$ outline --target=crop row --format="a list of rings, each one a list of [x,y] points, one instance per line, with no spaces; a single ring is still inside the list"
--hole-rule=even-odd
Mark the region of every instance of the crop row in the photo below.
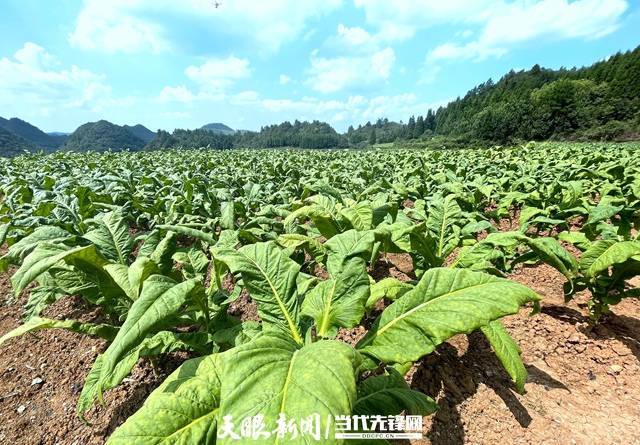
[[[499,320],[530,304],[535,314],[541,297],[506,276],[519,264],[548,263],[566,278],[565,293],[568,300],[581,290],[589,292],[592,323],[597,323],[620,299],[640,295],[627,281],[640,273],[639,213],[640,205],[640,166],[633,145],[547,145],[467,151],[258,151],[79,154],[21,157],[0,163],[1,216],[0,239],[9,248],[0,261],[1,269],[16,268],[11,278],[15,298],[28,291],[24,324],[0,339],[0,344],[13,337],[41,329],[62,328],[108,339],[109,346],[92,365],[77,405],[80,417],[108,390],[121,383],[141,357],[154,357],[174,351],[189,351],[195,358],[184,362],[111,437],[108,443],[239,443],[230,436],[219,434],[219,423],[262,415],[268,431],[275,430],[283,417],[299,419],[317,415],[331,438],[334,426],[326,419],[347,415],[427,415],[437,409],[434,400],[408,386],[402,375],[451,336],[482,331],[519,392],[523,391],[527,375],[518,347]],[[106,319],[101,324],[42,318],[41,313],[50,304],[67,295],[79,295],[90,304],[100,306]],[[409,281],[372,275],[373,267],[389,254],[405,255],[414,264]],[[258,322],[239,320],[228,308],[246,292],[257,305]],[[339,331],[365,326],[367,333],[355,346],[338,340]],[[260,443],[279,443],[277,435]]]

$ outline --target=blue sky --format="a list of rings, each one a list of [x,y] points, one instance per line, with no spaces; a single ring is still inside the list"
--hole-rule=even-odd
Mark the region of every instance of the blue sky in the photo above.
[[[640,6],[636,0],[532,0],[510,1],[466,0],[267,0],[218,0],[218,8],[213,0],[0,0],[0,116],[24,118],[46,131],[71,131],[83,123],[104,118],[118,124],[142,123],[151,129],[197,128],[208,122],[223,122],[238,129],[258,129],[262,125],[296,119],[327,120],[339,130],[382,117],[399,120],[445,103],[491,77],[495,80],[509,70],[529,68],[536,63],[553,68],[585,65],[640,44]]]

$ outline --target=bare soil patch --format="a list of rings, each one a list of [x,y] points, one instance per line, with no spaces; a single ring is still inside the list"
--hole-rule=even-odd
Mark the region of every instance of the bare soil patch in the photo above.
[[[171,355],[160,361],[156,370],[147,360],[141,360],[123,384],[105,394],[105,406],[96,406],[86,414],[87,425],[76,416],[75,406],[86,377],[96,356],[106,349],[106,341],[61,330],[46,330],[8,340],[0,349],[0,444],[28,445],[71,444],[102,444],[115,428],[140,407],[150,392],[165,379],[187,356]],[[52,318],[64,319],[71,318],[86,322],[98,321],[102,315],[87,306],[78,298],[66,297],[48,308],[43,315]],[[0,306],[0,336],[21,324],[23,299],[14,304]],[[0,276],[0,298],[3,302],[10,293],[9,274]]]

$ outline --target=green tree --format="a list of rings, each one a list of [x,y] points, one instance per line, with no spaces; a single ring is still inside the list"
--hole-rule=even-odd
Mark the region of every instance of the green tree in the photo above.
[[[423,116],[419,116],[416,121],[415,127],[413,135],[414,138],[419,138],[424,134],[425,130],[425,123],[424,118]]]
[[[425,128],[426,130],[435,131],[436,127],[436,116],[432,109],[428,109],[427,115],[425,119]]]
[[[408,123],[407,128],[407,136],[405,136],[409,139],[411,139],[415,137],[415,129],[416,125],[414,116],[411,116]]]
[[[376,128],[372,129],[369,138],[369,144],[372,145],[376,144],[377,140],[376,135],[376,131],[375,129]]]

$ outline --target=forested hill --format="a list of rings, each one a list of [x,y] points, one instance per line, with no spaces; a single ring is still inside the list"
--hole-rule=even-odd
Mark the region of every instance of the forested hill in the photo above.
[[[125,125],[123,127],[135,136],[141,139],[147,144],[155,138],[157,134],[144,126],[139,124],[133,126]]]
[[[201,127],[202,130],[207,130],[211,132],[220,134],[229,135],[233,135],[235,132],[235,130],[226,125],[222,123],[210,123]]]
[[[124,127],[109,122],[105,120],[88,123],[81,126],[72,133],[62,147],[63,150],[78,151],[103,151],[110,150],[117,151],[125,149],[135,151],[143,149],[146,144],[145,141],[137,137]]]
[[[551,70],[536,65],[529,70],[517,72],[511,71],[495,83],[490,80],[469,91],[465,96],[437,110],[433,121],[435,133],[472,139],[502,142],[513,140],[572,139],[596,139],[637,138],[640,118],[640,46],[632,51],[620,53],[586,68]]]
[[[22,138],[9,131],[6,130],[0,126],[0,156],[5,156],[9,157],[21,154],[25,151],[33,152],[37,151],[36,147],[32,145]]]
[[[303,122],[297,120],[292,123],[286,121],[280,124],[262,127],[259,132],[246,131],[235,135],[234,142],[237,146],[252,148],[264,147],[268,148],[275,147],[325,148],[333,148],[347,145],[346,140],[339,135],[328,123],[319,121]]]
[[[61,144],[58,138],[53,137],[42,131],[38,128],[27,122],[17,118],[5,119],[0,116],[0,127],[18,137],[24,140],[35,147],[44,151],[52,151],[58,148]]]
[[[496,82],[489,80],[475,87],[464,96],[436,110],[425,110],[427,114],[420,116],[411,116],[404,125],[384,119],[349,128],[346,135],[351,146],[373,142],[391,142],[396,140],[429,139],[435,136],[464,143],[514,143],[522,141],[554,139],[567,140],[621,140],[640,139],[640,46],[632,51],[616,54],[604,61],[582,68],[551,70],[535,65],[530,69],[517,72],[511,71]]]

